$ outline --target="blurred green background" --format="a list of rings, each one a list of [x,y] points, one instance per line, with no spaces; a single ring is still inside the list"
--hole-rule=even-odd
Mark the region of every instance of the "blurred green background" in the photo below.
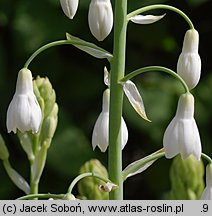
[[[78,173],[80,166],[86,161],[92,158],[98,158],[103,164],[107,166],[107,153],[103,154],[97,149],[92,152],[91,141],[92,129],[101,110],[102,92],[106,88],[103,82],[103,66],[109,66],[106,60],[98,60],[69,45],[49,49],[44,52],[33,61],[29,68],[33,72],[33,76],[48,76],[56,92],[59,106],[59,118],[58,127],[49,152],[46,166],[40,184],[40,192],[65,193],[70,182]],[[27,158],[21,148],[15,135],[7,133],[5,124],[7,108],[15,90],[17,74],[29,56],[37,49],[46,43],[66,38],[64,33],[68,32],[81,38],[95,43],[112,52],[112,34],[101,43],[91,36],[87,22],[89,0],[81,0],[75,19],[70,21],[63,13],[58,0],[0,0],[0,128],[0,132],[4,138],[10,152],[11,163],[25,178],[29,178],[29,170]],[[171,77],[163,74],[150,73],[137,77],[134,81],[142,94],[148,116],[153,123],[144,122],[133,110],[125,98],[123,115],[127,124],[129,132],[129,141],[123,152],[123,166],[152,152],[162,147],[163,132],[175,113],[178,97],[183,91],[181,85]],[[195,96],[196,101],[195,116],[200,132],[204,152],[212,156],[211,130],[212,118],[212,64],[211,57],[212,41],[212,14],[208,8],[212,8],[212,1],[208,0],[129,0],[129,12],[147,4],[162,3],[173,5],[184,11],[191,19],[200,35],[200,46],[199,51],[202,61],[202,73],[201,82],[192,92]],[[130,23],[128,27],[126,68],[127,73],[142,66],[153,65],[162,65],[175,70],[178,57],[181,51],[184,34],[189,27],[180,16],[166,10],[166,15],[164,19],[155,24],[143,26]],[[161,159],[145,172],[127,180],[125,184],[125,199],[161,199],[170,188],[169,171],[171,160]],[[13,199],[23,195],[11,182],[0,161],[0,199]],[[163,14],[165,11],[155,11],[151,14]]]

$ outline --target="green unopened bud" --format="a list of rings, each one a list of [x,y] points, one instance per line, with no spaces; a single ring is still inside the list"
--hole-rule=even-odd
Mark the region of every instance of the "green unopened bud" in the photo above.
[[[52,111],[43,121],[42,126],[41,133],[40,137],[41,143],[46,142],[48,146],[48,144],[50,144],[56,129],[58,120],[58,106],[55,102],[54,107]]]
[[[54,107],[55,102],[56,98],[55,92],[48,78],[42,78],[38,76],[34,81],[34,88],[38,87],[37,88],[39,92],[39,95],[44,101],[44,108],[45,106],[43,117],[44,115],[44,118],[49,115]],[[36,91],[35,93],[37,98],[38,94]]]
[[[90,177],[86,177],[79,182],[78,187],[79,192],[80,196],[85,197],[90,200],[103,200],[108,199],[108,192],[102,192],[99,188],[100,185],[104,185],[106,183],[96,178]],[[84,164],[80,169],[80,174],[88,172],[92,172],[102,176],[103,177],[107,178],[108,177],[108,173],[105,167],[96,159],[92,159]]]
[[[0,133],[0,159],[3,160],[7,160],[9,157],[9,153],[4,141],[4,140],[1,135]]]
[[[201,196],[202,192],[204,188],[204,168],[203,163],[201,160],[199,161],[194,158],[194,156],[190,156],[187,160],[182,160],[180,156],[178,156],[174,158],[170,171],[171,187],[171,192],[169,198],[169,199],[184,200],[191,200],[199,199]]]
[[[35,94],[38,99],[39,103],[41,102],[42,105],[43,119],[40,131],[40,140],[41,146],[44,142],[46,146],[48,148],[51,143],[52,138],[55,132],[57,126],[58,116],[58,106],[56,102],[56,95],[54,90],[48,78],[42,78],[38,76],[34,81],[34,90]]]

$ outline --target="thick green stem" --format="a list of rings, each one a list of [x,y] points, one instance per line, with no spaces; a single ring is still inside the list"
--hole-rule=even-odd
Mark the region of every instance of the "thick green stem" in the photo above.
[[[31,182],[30,185],[30,194],[37,194],[38,192],[38,183],[34,182]]]
[[[119,81],[124,77],[125,69],[125,57],[126,41],[127,19],[126,20],[127,14],[127,0],[115,0],[115,13],[114,20],[115,18],[114,33],[114,42],[113,59],[111,63],[111,70],[110,91],[111,89],[110,98],[110,104],[109,127],[109,177],[111,181],[118,185],[118,188],[110,193],[110,199],[115,200],[123,200],[123,191],[122,168],[122,158],[121,135],[121,121],[123,101],[123,91],[121,85],[119,85]]]

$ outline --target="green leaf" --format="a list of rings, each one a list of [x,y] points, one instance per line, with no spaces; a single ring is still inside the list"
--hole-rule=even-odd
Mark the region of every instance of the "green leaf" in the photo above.
[[[113,57],[112,54],[105,50],[92,43],[85,41],[77,37],[71,35],[67,33],[66,32],[66,36],[67,40],[73,42],[73,45],[79,49],[91,55],[92,56],[100,59],[107,58],[108,60],[112,58]]]
[[[29,184],[27,182],[17,171],[12,168],[8,160],[4,160],[6,161],[3,161],[3,163],[8,175],[13,182],[16,186],[27,194],[29,194],[30,190]]]
[[[129,177],[133,176],[140,173],[144,171],[148,168],[158,159],[164,155],[163,149],[161,149],[145,157],[130,164],[122,171],[122,175],[124,180],[125,180]]]

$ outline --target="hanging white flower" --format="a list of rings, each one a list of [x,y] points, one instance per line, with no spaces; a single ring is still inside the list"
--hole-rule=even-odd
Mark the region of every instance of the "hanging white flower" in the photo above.
[[[40,107],[34,94],[33,89],[32,76],[31,71],[26,68],[24,68],[19,71],[16,87],[16,91],[10,104],[7,113],[7,129],[9,133],[12,131],[15,133],[18,128],[21,132],[24,132],[32,130],[32,133],[37,133],[39,129],[41,123],[42,115]]]
[[[191,93],[187,93],[180,96],[179,100],[176,115],[168,126],[165,132],[163,139],[163,143],[165,151],[165,155],[167,158],[171,158],[175,156],[180,153],[182,157],[182,159],[185,159],[191,155],[194,155],[197,160],[200,160],[201,154],[201,144],[199,132],[194,118],[194,98]]]
[[[60,3],[63,11],[68,18],[73,19],[73,18],[75,15],[78,7],[79,1],[80,0],[60,0]]]
[[[93,130],[92,139],[92,144],[94,150],[97,145],[103,153],[104,152],[105,152],[109,144],[108,135],[109,137],[109,100],[110,90],[108,89],[106,89],[103,94],[103,100],[102,111],[99,116],[96,122]],[[123,149],[127,142],[128,138],[128,132],[126,124],[123,118],[121,120],[121,127],[122,141],[121,139],[122,149]]]
[[[112,29],[113,25],[113,13],[112,6],[110,0],[91,0],[91,4],[90,2],[88,17],[89,27],[93,35],[97,40],[102,41],[108,36]]]
[[[189,88],[189,89],[193,89],[198,83],[200,78],[201,70],[201,61],[200,57],[198,53],[199,40],[199,36],[198,32],[194,29],[191,29],[186,32],[184,39],[182,51],[179,57],[177,65],[177,72],[185,81]]]
[[[212,200],[212,163],[211,163],[207,165],[206,170],[206,186],[203,192],[201,199],[204,200]]]

